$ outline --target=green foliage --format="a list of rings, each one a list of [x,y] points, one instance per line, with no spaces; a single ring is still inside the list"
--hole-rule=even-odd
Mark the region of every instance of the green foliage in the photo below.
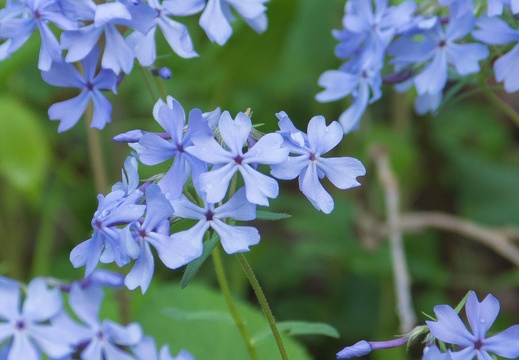
[[[248,358],[248,353],[237,329],[228,313],[228,309],[222,294],[203,285],[194,283],[185,289],[181,290],[178,284],[173,283],[151,289],[146,295],[146,303],[136,312],[135,319],[142,323],[145,333],[153,335],[159,344],[169,343],[175,353],[182,348],[188,349],[198,359],[227,360],[242,360]],[[268,325],[261,312],[245,302],[236,300],[238,310],[253,338],[264,330]],[[260,338],[255,343],[260,359],[275,359],[279,357],[279,353],[273,337]],[[288,352],[293,359],[306,360],[310,358],[301,345],[286,336],[284,339]]]
[[[50,145],[41,124],[41,116],[36,114],[15,98],[7,95],[0,95],[0,113],[4,119],[0,123],[0,175],[14,188],[20,191],[34,201],[41,194],[42,186],[49,168],[50,158]]]

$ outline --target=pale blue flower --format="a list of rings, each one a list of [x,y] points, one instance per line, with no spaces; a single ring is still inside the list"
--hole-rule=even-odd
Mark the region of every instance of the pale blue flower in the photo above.
[[[451,352],[447,352],[443,353],[439,350],[437,346],[426,346],[424,349],[424,354],[422,358],[422,360],[453,360],[452,355],[451,357]]]
[[[120,325],[110,320],[99,321],[99,311],[103,297],[103,292],[98,286],[92,286],[83,288],[75,284],[72,288],[69,295],[69,303],[76,316],[83,324],[68,325],[74,327],[74,331],[80,338],[80,344],[82,348],[81,355],[81,360],[97,360],[101,359],[110,360],[132,360],[135,358],[120,347],[129,347],[137,345],[140,341],[142,337],[142,330],[139,324],[135,323],[131,323],[126,326]]]
[[[434,307],[434,311],[438,319],[437,321],[426,321],[432,334],[438,339],[446,343],[457,345],[459,350],[452,353],[452,359],[457,360],[472,359],[477,356],[478,359],[491,359],[489,352],[508,359],[516,359],[519,355],[519,325],[515,325],[497,334],[487,338],[486,334],[496,319],[500,308],[499,302],[495,297],[490,294],[480,303],[475,293],[471,291],[468,297],[465,307],[467,318],[473,333],[469,332],[456,312],[453,308],[447,305],[439,305]]]
[[[494,63],[494,71],[496,80],[500,82],[504,82],[504,87],[507,92],[514,92],[519,90],[519,29],[513,29],[503,20],[497,17],[489,17],[483,16],[478,19],[477,23],[478,29],[473,31],[473,36],[477,39],[491,45],[498,45],[515,44],[512,49],[505,54],[499,57]]]
[[[479,61],[485,59],[489,53],[485,45],[474,43],[466,43],[460,44],[456,42],[469,34],[474,26],[474,15],[469,12],[449,23],[445,31],[438,19],[433,28],[424,32],[424,40],[419,42],[410,37],[403,37],[395,41],[389,48],[389,54],[395,57],[391,62],[403,66],[420,66],[424,64],[423,68],[414,76],[413,80],[419,95],[428,94],[437,94],[444,88],[447,81],[449,69],[463,76],[480,71]]]
[[[72,251],[70,255],[70,261],[75,268],[85,266],[85,277],[92,273],[101,258],[103,251],[107,251],[107,257],[112,258],[116,262],[118,266],[123,266],[129,262],[129,256],[121,241],[121,230],[117,226],[130,223],[140,218],[144,212],[146,207],[145,205],[136,205],[143,195],[141,191],[134,191],[128,196],[121,190],[116,190],[106,196],[98,195],[99,206],[92,220],[92,225],[94,232],[93,237],[76,246]]]
[[[225,44],[233,32],[230,24],[234,19],[231,9],[235,10],[245,21],[251,27],[259,33],[265,32],[268,24],[265,12],[267,8],[263,5],[269,0],[208,0],[207,4],[200,18],[200,25],[205,31],[207,35],[212,42],[216,42],[220,45]]]
[[[184,58],[191,58],[199,55],[194,50],[192,42],[187,27],[179,22],[173,20],[168,16],[185,16],[194,14],[199,12],[205,7],[205,0],[167,0],[162,2],[159,0],[148,0],[148,5],[156,11],[155,24],[146,34],[138,32],[134,32],[125,39],[134,52],[135,56],[143,66],[151,66],[154,62],[156,58],[156,54],[155,35],[157,27],[161,30],[172,50],[180,56]]]
[[[212,137],[213,133],[208,124],[203,118],[201,110],[197,109],[190,110],[186,133],[184,129],[186,120],[184,109],[178,101],[169,96],[166,103],[160,99],[154,106],[153,113],[155,120],[166,130],[167,134],[146,133],[139,137],[138,143],[129,144],[136,150],[140,161],[146,165],[155,165],[170,159],[174,159],[173,165],[158,183],[164,193],[172,198],[179,197],[188,178],[192,174],[193,181],[197,182],[199,175],[207,170],[207,165],[185,149],[193,145],[193,137],[202,136]]]
[[[326,176],[338,189],[346,189],[361,185],[355,178],[365,175],[365,168],[359,160],[348,157],[341,157],[323,158],[322,156],[337,146],[343,137],[343,130],[339,122],[332,122],[328,127],[323,116],[314,116],[308,124],[308,133],[295,137],[294,126],[286,114],[282,112],[277,115],[280,120],[279,124],[282,134],[286,133],[285,138],[291,138],[286,145],[295,156],[286,158],[287,160],[279,164],[271,165],[271,174],[277,178],[285,180],[290,180],[298,177],[300,189],[316,209],[320,210],[327,214],[333,210],[334,204],[333,199],[320,183],[320,179]]]
[[[177,356],[171,356],[170,353],[169,346],[165,345],[160,349],[160,353],[157,352],[155,341],[151,336],[145,336],[139,344],[132,349],[134,354],[138,360],[196,360],[189,352],[185,350],[181,350]]]
[[[125,278],[125,284],[131,291],[140,286],[143,294],[147,289],[152,279],[154,269],[154,259],[150,245],[156,249],[159,257],[164,264],[169,268],[174,269],[184,265],[195,258],[199,256],[194,249],[187,243],[175,241],[169,238],[169,219],[173,214],[173,208],[170,203],[162,193],[158,185],[152,184],[146,188],[145,196],[146,200],[146,216],[142,223],[138,221],[134,222],[127,227],[126,234],[124,238],[125,248],[131,258],[137,259],[132,269]]]
[[[111,70],[103,69],[96,75],[97,63],[99,56],[99,49],[95,46],[92,50],[81,62],[83,66],[83,75],[71,64],[65,62],[53,63],[52,67],[47,71],[42,71],[43,80],[54,86],[78,88],[81,89],[81,93],[77,96],[71,99],[56,103],[49,108],[48,112],[50,120],[61,120],[57,130],[60,132],[68,130],[76,124],[84,113],[90,100],[93,102],[93,118],[90,126],[94,128],[103,129],[105,125],[111,121],[111,113],[112,107],[109,101],[101,92],[101,90],[110,90],[116,94],[116,87],[117,79],[115,75]]]
[[[2,17],[4,21],[0,21],[0,39],[4,38],[8,40],[0,47],[0,60],[2,60],[16,51],[25,43],[36,28],[39,30],[42,42],[38,64],[38,68],[45,71],[50,69],[52,62],[62,62],[60,45],[49,27],[49,22],[64,30],[72,30],[78,28],[77,22],[68,18],[62,13],[56,9],[56,5],[55,0],[24,0],[25,8],[21,11],[18,3],[14,3],[9,7],[11,11],[3,13]],[[16,15],[28,14],[28,16],[14,17],[13,14]]]
[[[283,162],[288,157],[288,150],[281,147],[283,140],[279,134],[267,134],[260,138],[247,152],[243,152],[243,148],[247,142],[252,128],[252,122],[248,115],[239,112],[234,121],[226,110],[220,117],[218,126],[222,140],[228,148],[223,148],[213,137],[205,136],[197,136],[192,139],[194,146],[187,148],[187,152],[208,163],[215,165],[211,171],[201,174],[199,178],[200,190],[207,194],[207,202],[216,203],[222,200],[227,192],[230,181],[236,172],[240,173],[244,180],[247,198],[250,202],[260,205],[268,205],[268,199],[277,197],[279,190],[277,181],[257,171],[253,166],[260,164],[272,165]]]
[[[69,341],[71,337],[63,336],[72,329],[69,328],[61,328],[55,325],[54,320],[63,312],[61,295],[58,290],[48,288],[45,279],[41,277],[36,278],[28,284],[26,295],[22,305],[21,285],[17,282],[0,276],[0,344],[10,340],[7,359],[12,360],[37,360],[41,359],[41,351],[52,358],[63,357],[73,352],[73,344]]]
[[[212,203],[203,198],[204,202],[204,208],[192,203],[183,195],[179,199],[171,201],[175,211],[175,215],[181,218],[199,220],[197,224],[190,229],[172,234],[171,239],[177,242],[190,244],[197,252],[197,257],[201,255],[203,250],[203,237],[207,230],[211,228],[219,235],[221,243],[224,249],[228,254],[249,251],[249,246],[258,244],[260,240],[260,236],[258,232],[254,227],[246,226],[231,226],[224,221],[227,219],[233,220],[248,221],[255,219],[256,215],[256,206],[247,200],[244,189],[240,188],[233,197],[224,204],[217,207]]]
[[[126,42],[122,35],[116,27],[116,25],[122,25],[143,33],[147,33],[154,25],[154,19],[156,12],[145,3],[133,4],[124,4],[120,2],[115,2],[97,5],[94,16],[93,23],[73,31],[65,31],[61,37],[61,47],[69,51],[64,59],[68,62],[73,62],[78,61],[86,57],[97,43],[100,37],[104,32],[105,38],[105,45],[101,64],[104,69],[111,69],[116,75],[121,72],[128,73],[132,70],[134,59],[134,55],[132,50]]]

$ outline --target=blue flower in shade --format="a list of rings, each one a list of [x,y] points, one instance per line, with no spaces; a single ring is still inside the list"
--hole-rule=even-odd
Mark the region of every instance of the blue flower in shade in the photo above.
[[[156,249],[161,260],[168,268],[174,269],[184,265],[200,255],[189,244],[172,240],[169,236],[169,219],[173,214],[173,208],[170,203],[162,193],[158,185],[152,184],[146,188],[145,196],[146,198],[146,216],[143,222],[133,222],[130,226],[126,228],[125,247],[130,257],[136,259],[134,266],[125,279],[125,285],[131,290],[140,286],[143,294],[147,289],[152,279],[154,269],[154,260],[150,245]]]
[[[316,209],[320,210],[327,214],[333,210],[334,204],[333,199],[319,181],[325,176],[336,186],[341,189],[346,189],[360,185],[356,177],[365,175],[365,169],[361,162],[356,159],[348,157],[334,158],[323,158],[322,156],[338,145],[344,135],[341,125],[337,122],[333,122],[327,127],[323,116],[316,116],[311,119],[308,125],[308,134],[298,133],[286,113],[282,112],[276,115],[280,118],[279,126],[285,139],[285,144],[292,154],[296,155],[277,165],[271,165],[271,174],[277,178],[287,180],[299,177],[299,188]]]
[[[443,353],[435,346],[426,346],[424,349],[424,354],[422,358],[422,360],[453,360],[452,355],[451,357],[451,352],[447,352]]]
[[[383,53],[388,45],[401,28],[411,21],[413,13],[416,9],[416,4],[412,1],[406,1],[399,5],[388,7],[388,0],[375,0],[376,5],[374,9],[372,5],[372,0],[349,0],[345,6],[345,15],[343,19],[344,30],[342,32],[336,31],[333,32],[334,36],[342,42],[336,47],[336,55],[343,59],[352,57],[354,62],[363,57],[363,53],[370,52]]]
[[[189,352],[185,350],[181,350],[177,356],[171,356],[170,354],[169,345],[164,345],[161,349],[159,354],[157,351],[155,340],[149,336],[145,336],[139,344],[132,349],[134,354],[138,360],[196,360]]]
[[[95,286],[84,288],[74,284],[69,294],[69,302],[70,306],[79,320],[84,324],[80,325],[69,321],[62,320],[62,324],[66,324],[71,327],[80,339],[78,343],[81,350],[81,359],[90,360],[102,359],[109,360],[131,360],[135,358],[121,348],[135,346],[141,341],[142,335],[142,330],[139,324],[133,323],[123,326],[109,320],[99,321],[99,311],[103,297],[103,292],[99,287]]]
[[[20,48],[25,43],[36,28],[39,30],[42,41],[38,65],[39,70],[49,70],[53,61],[58,62],[62,61],[60,45],[49,27],[49,22],[64,30],[72,30],[78,28],[77,21],[67,18],[56,6],[55,0],[23,0],[24,7],[22,11],[19,3],[13,3],[3,15],[4,21],[0,18],[0,39],[4,38],[8,40],[0,47],[0,61]],[[23,14],[28,14],[28,16],[17,17]]]
[[[156,11],[155,24],[146,34],[138,32],[134,32],[125,39],[133,50],[136,57],[143,66],[149,66],[153,64],[156,58],[155,34],[157,27],[159,27],[171,48],[180,56],[184,58],[191,58],[199,55],[194,51],[193,46],[187,27],[178,22],[171,19],[168,15],[179,16],[191,15],[199,12],[205,7],[205,0],[168,0],[161,2],[158,0],[148,0],[148,5]]]
[[[157,101],[153,111],[154,119],[166,130],[167,134],[145,133],[138,137],[138,143],[129,144],[137,151],[141,163],[148,165],[155,165],[170,159],[174,159],[173,165],[158,183],[164,193],[173,198],[179,197],[190,174],[195,183],[201,173],[207,171],[207,166],[203,161],[186,151],[188,147],[193,145],[193,137],[202,135],[210,137],[213,133],[204,119],[201,110],[197,109],[190,110],[186,133],[184,130],[186,119],[183,106],[169,95],[166,103],[162,100]]]
[[[101,92],[101,90],[111,90],[116,94],[116,85],[117,79],[115,75],[111,70],[103,69],[96,75],[97,61],[99,57],[99,50],[96,46],[81,62],[83,66],[84,76],[71,64],[64,62],[54,63],[49,71],[42,71],[43,80],[54,86],[78,88],[81,89],[81,93],[77,96],[71,99],[56,103],[49,108],[48,112],[50,120],[61,120],[57,130],[60,132],[68,130],[76,124],[84,113],[91,99],[93,103],[94,113],[92,121],[90,126],[99,129],[103,129],[105,125],[111,121],[111,113],[112,107],[110,103]]]
[[[458,74],[463,76],[480,71],[479,61],[485,59],[489,53],[485,45],[473,43],[467,44],[455,43],[470,33],[474,26],[474,15],[470,12],[449,23],[444,31],[439,19],[431,29],[424,32],[424,40],[419,42],[410,37],[403,37],[395,41],[389,48],[389,54],[395,57],[391,62],[401,66],[425,66],[414,76],[413,80],[419,95],[427,93],[436,94],[442,91],[447,81],[449,67]]]
[[[94,16],[93,23],[76,30],[64,32],[61,37],[61,47],[69,51],[64,59],[68,62],[73,62],[78,61],[86,57],[96,45],[100,37],[104,32],[105,38],[105,46],[102,59],[102,67],[105,69],[111,69],[114,73],[119,74],[121,70],[126,73],[131,72],[134,60],[134,55],[132,50],[116,27],[116,25],[122,25],[141,32],[145,34],[154,26],[155,11],[145,3],[141,2],[137,5],[118,2],[97,5]]]
[[[20,283],[0,276],[0,343],[10,340],[7,359],[41,360],[40,350],[52,358],[61,358],[73,352],[73,344],[69,342],[70,336],[64,335],[72,329],[69,327],[58,327],[54,322],[62,312],[62,300],[58,289],[49,289],[44,278],[39,277],[31,281],[27,287],[26,297],[21,307],[21,288]]]
[[[342,113],[338,119],[343,128],[344,134],[357,129],[361,118],[367,107],[368,103],[372,103],[380,98],[382,94],[380,89],[382,84],[381,74],[382,58],[380,54],[372,53],[365,53],[364,60],[359,62],[360,68],[352,68],[350,63],[346,64],[339,70],[329,70],[324,72],[320,77],[318,81],[319,85],[326,89],[316,95],[316,100],[320,102],[329,102],[338,100],[349,95],[352,96],[352,105]]]
[[[461,44],[455,43],[471,32],[474,27],[474,16],[471,11],[453,21],[449,22],[445,31],[438,19],[435,26],[424,33],[425,38],[422,42],[418,42],[409,37],[404,37],[397,40],[389,47],[389,54],[396,57],[391,62],[401,65],[415,65],[425,64],[423,68],[413,79],[418,94],[422,95],[426,93],[435,94],[443,90],[447,81],[449,66],[458,74],[463,76],[480,71],[479,62],[489,56],[487,47],[481,44]]]
[[[513,29],[503,20],[497,17],[489,17],[483,16],[478,19],[477,23],[478,29],[473,31],[473,36],[477,39],[491,45],[502,45],[515,43],[515,46],[505,54],[499,57],[494,63],[494,71],[496,80],[500,82],[504,82],[504,87],[507,92],[514,92],[519,90],[519,29]]]
[[[252,28],[259,33],[265,32],[268,24],[267,18],[265,12],[267,8],[263,5],[269,0],[208,0],[206,7],[200,18],[200,25],[205,31],[207,35],[212,42],[216,42],[220,45],[225,44],[233,32],[229,23],[235,19],[230,8],[235,10],[246,22]]]
[[[492,16],[501,15],[505,6],[510,7],[512,11],[513,15],[519,13],[519,0],[487,0],[487,12],[488,16]]]
[[[468,13],[473,13],[474,7],[473,0],[439,0],[440,5],[443,6],[450,6],[451,10],[451,14],[454,18],[458,18]]]
[[[260,164],[272,165],[283,162],[288,157],[288,150],[281,147],[283,140],[279,134],[267,134],[262,137],[244,153],[243,148],[249,138],[252,127],[251,119],[245,113],[239,113],[234,121],[226,110],[221,116],[218,125],[221,137],[228,149],[223,148],[213,137],[205,136],[197,136],[192,139],[194,146],[187,148],[186,151],[202,160],[215,165],[211,171],[201,174],[199,178],[200,190],[207,194],[207,202],[216,203],[222,200],[227,192],[230,181],[236,172],[240,173],[244,180],[247,198],[250,202],[260,205],[268,205],[268,199],[277,197],[279,190],[276,180],[265,175],[256,170],[253,166]]]
[[[480,303],[476,295],[472,290],[469,295],[465,307],[466,315],[473,333],[469,332],[456,312],[453,308],[447,305],[439,305],[434,307],[434,311],[438,319],[437,321],[426,321],[432,334],[438,339],[444,342],[457,345],[460,350],[452,353],[452,358],[456,360],[471,359],[477,356],[478,359],[491,359],[489,352],[508,359],[516,359],[519,355],[519,325],[515,325],[493,336],[486,338],[486,334],[494,322],[499,312],[500,307],[499,302],[494,296],[489,295]]]
[[[199,220],[197,224],[190,229],[172,234],[171,239],[178,242],[190,244],[197,252],[197,257],[201,255],[203,250],[203,236],[210,227],[219,235],[221,243],[224,249],[228,254],[249,251],[249,246],[258,244],[260,240],[260,236],[258,232],[254,227],[244,226],[232,226],[225,223],[225,219],[247,221],[255,219],[256,215],[256,206],[248,201],[244,189],[240,188],[233,197],[224,204],[218,207],[213,203],[209,202],[204,199],[204,208],[192,203],[183,195],[179,199],[171,201],[175,211],[175,216],[187,219]]]
[[[145,210],[146,205],[135,205],[142,199],[143,193],[139,190],[133,191],[128,197],[123,190],[117,190],[110,193],[105,197],[102,195],[98,195],[99,206],[92,220],[92,225],[94,232],[93,237],[76,246],[72,251],[70,255],[70,260],[73,266],[77,268],[86,265],[85,277],[92,273],[101,258],[103,251],[107,251],[106,259],[114,259],[118,266],[123,266],[129,262],[129,256],[121,240],[121,230],[116,226],[127,224],[137,220],[141,217]]]

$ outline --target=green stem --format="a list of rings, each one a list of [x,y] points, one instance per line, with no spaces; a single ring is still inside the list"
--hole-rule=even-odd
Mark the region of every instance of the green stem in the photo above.
[[[167,93],[165,89],[164,85],[161,78],[159,76],[155,76],[154,75],[155,81],[158,87],[162,97],[165,102],[167,98]]]
[[[98,129],[88,127],[87,121],[85,123],[87,126],[88,143],[90,160],[94,177],[95,184],[96,190],[98,194],[102,194],[106,192],[108,188],[108,182],[106,173],[104,168],[101,141]],[[85,115],[85,119],[93,119],[93,105],[91,101],[86,108]]]
[[[519,114],[509,105],[492,92],[485,92],[486,97],[490,100],[490,102],[496,106],[500,110],[505,114],[511,118],[518,127],[519,125]]]
[[[236,307],[233,301],[228,282],[226,277],[222,259],[220,251],[217,245],[212,252],[212,254],[218,282],[223,294],[235,323],[238,328],[243,339],[246,345],[249,355],[252,360],[258,360],[258,355],[255,348],[252,340],[248,333],[247,329],[244,322],[240,317]]]
[[[152,102],[156,102],[157,98],[155,95],[148,78],[145,70],[143,66],[139,66],[140,70],[147,88],[150,95],[152,99]]]
[[[236,255],[250,283],[254,290],[263,312],[268,322],[276,342],[282,359],[284,360],[288,360],[289,357],[282,339],[281,335],[277,326],[273,315],[269,307],[267,300],[255,275],[250,265],[245,257],[242,253],[237,253]]]

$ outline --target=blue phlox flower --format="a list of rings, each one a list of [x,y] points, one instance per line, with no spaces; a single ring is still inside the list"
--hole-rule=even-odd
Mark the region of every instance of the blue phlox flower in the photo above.
[[[276,180],[261,173],[253,167],[259,164],[270,165],[280,163],[288,157],[288,149],[281,147],[283,140],[279,134],[267,134],[262,137],[244,153],[243,149],[249,138],[252,128],[252,122],[247,114],[239,112],[234,121],[228,111],[224,111],[221,115],[218,126],[221,137],[227,149],[221,146],[212,136],[197,136],[192,139],[194,146],[188,147],[186,151],[204,161],[214,165],[211,171],[201,174],[199,178],[200,190],[206,194],[208,203],[216,203],[222,200],[227,192],[230,181],[236,172],[240,173],[244,180],[247,198],[251,203],[268,206],[268,198],[274,198],[278,196],[279,188]]]
[[[359,63],[360,68],[352,68],[350,63],[346,64],[339,70],[329,70],[324,72],[318,80],[318,84],[325,89],[316,95],[316,100],[320,102],[326,102],[335,101],[349,95],[352,95],[352,103],[350,107],[340,115],[339,121],[343,127],[344,134],[357,129],[360,118],[367,108],[368,103],[372,103],[380,98],[382,94],[380,89],[382,84],[381,71],[383,61],[380,53],[365,53],[365,59]]]
[[[254,227],[246,226],[232,226],[223,221],[226,219],[245,221],[249,221],[255,219],[256,215],[256,205],[251,203],[247,199],[244,187],[239,189],[226,203],[216,208],[214,203],[209,202],[199,193],[204,201],[204,208],[192,203],[183,195],[176,200],[172,200],[171,202],[175,210],[175,216],[187,219],[199,220],[197,224],[190,229],[172,234],[171,237],[174,241],[191,244],[192,247],[196,249],[198,256],[202,255],[203,247],[203,237],[207,230],[211,228],[219,235],[221,243],[224,249],[228,254],[249,251],[249,246],[258,244],[260,240],[260,236],[258,232]]]
[[[86,57],[96,45],[100,37],[104,32],[105,38],[105,46],[102,59],[102,67],[105,69],[111,69],[116,75],[121,72],[130,73],[132,69],[134,60],[134,55],[132,50],[116,27],[116,24],[122,25],[143,33],[147,33],[155,24],[154,19],[156,12],[145,3],[140,3],[136,5],[119,2],[114,2],[97,5],[94,16],[93,23],[76,30],[64,32],[61,37],[61,47],[69,51],[64,59],[68,62],[73,62],[78,61]]]
[[[497,17],[490,17],[482,16],[477,21],[478,29],[474,30],[472,34],[477,39],[491,45],[502,45],[512,43],[516,44],[512,49],[505,54],[499,57],[494,63],[494,71],[496,80],[500,82],[504,82],[504,87],[507,92],[514,92],[519,90],[519,29],[513,29],[503,20]]]
[[[322,156],[337,146],[343,137],[343,128],[338,122],[332,122],[328,127],[323,116],[315,116],[310,121],[308,125],[307,141],[301,146],[297,146],[294,141],[288,141],[288,147],[292,154],[296,155],[279,164],[271,165],[271,174],[278,179],[289,180],[299,177],[299,188],[316,209],[328,214],[333,210],[334,204],[333,199],[319,181],[326,176],[338,189],[346,189],[361,185],[355,178],[365,175],[365,168],[359,160],[348,157],[323,158]],[[284,127],[287,128],[286,123],[290,121],[286,113],[282,112],[276,115],[285,123]],[[291,132],[291,139],[298,133]]]
[[[260,34],[266,30],[268,23],[265,12],[267,8],[263,5],[269,0],[208,0],[207,4],[200,18],[200,25],[205,31],[207,35],[212,42],[216,42],[220,45],[224,45],[232,34],[232,28],[229,23],[235,20],[230,8],[235,10],[247,23],[251,27]]]
[[[426,321],[432,334],[438,339],[446,343],[457,345],[459,350],[452,353],[452,359],[471,359],[477,356],[478,359],[491,359],[489,352],[508,359],[516,359],[519,355],[519,325],[515,325],[497,334],[487,338],[486,334],[496,319],[500,308],[499,302],[495,297],[490,294],[480,303],[475,293],[471,291],[468,297],[465,307],[467,318],[473,333],[469,332],[456,312],[453,308],[447,305],[439,305],[434,307],[434,311],[438,319],[437,321]]]
[[[504,7],[508,7],[511,8],[513,14],[515,14],[519,13],[519,0],[487,0],[487,15],[490,16],[498,16],[502,14]]]
[[[97,265],[104,251],[106,252],[104,263],[111,259],[115,260],[118,266],[123,266],[129,262],[129,256],[121,241],[121,230],[116,226],[127,224],[137,220],[141,217],[145,210],[146,205],[136,205],[141,199],[143,194],[139,191],[135,191],[126,197],[124,191],[118,190],[110,193],[105,197],[102,195],[98,195],[99,206],[92,220],[92,225],[94,232],[92,237],[76,246],[72,251],[70,255],[70,261],[74,267],[86,266],[85,272],[85,276],[90,275]]]
[[[142,136],[137,144],[130,144],[137,152],[140,161],[146,165],[155,165],[170,159],[174,159],[173,165],[158,183],[162,190],[172,198],[179,197],[190,173],[195,183],[200,174],[207,171],[207,164],[190,153],[185,149],[193,145],[192,138],[196,136],[206,136],[211,137],[213,133],[208,124],[203,118],[201,110],[197,109],[190,110],[188,124],[185,130],[186,119],[184,109],[178,101],[169,96],[166,103],[162,100],[157,101],[154,107],[153,114],[155,119],[166,131],[168,137],[153,133],[147,133]]]
[[[391,62],[400,65],[417,65],[425,64],[422,70],[414,76],[414,81],[418,94],[422,95],[426,93],[435,94],[441,91],[447,83],[449,64],[453,66],[449,69],[460,75],[466,75],[480,71],[479,62],[487,57],[489,53],[486,46],[477,43],[461,44],[455,42],[471,32],[474,26],[474,16],[470,11],[454,21],[450,21],[445,31],[438,19],[432,29],[424,33],[425,39],[420,42],[416,41],[409,37],[404,37],[397,40],[389,47],[389,54],[396,57]]]
[[[154,260],[150,245],[156,249],[160,259],[169,268],[174,269],[184,265],[195,258],[199,256],[196,250],[188,243],[173,241],[169,236],[169,219],[173,214],[173,208],[170,203],[162,193],[160,188],[157,184],[152,184],[146,188],[145,194],[147,207],[145,219],[142,223],[135,221],[129,227],[130,237],[125,236],[125,246],[130,257],[136,259],[136,261],[132,269],[125,279],[125,285],[131,290],[140,286],[143,293],[147,290],[152,278],[154,270]]]
[[[45,279],[41,277],[33,279],[28,285],[25,299],[21,305],[21,287],[19,283],[4,277],[0,277],[0,344],[9,341],[7,359],[39,360],[41,356],[41,351],[52,358],[63,357],[73,352],[73,345],[68,341],[69,337],[64,336],[70,329],[59,328],[54,322],[62,312],[62,300],[61,295],[57,289],[50,289],[47,285]]]
[[[185,350],[181,350],[177,356],[171,356],[170,353],[169,346],[165,345],[160,349],[160,353],[157,352],[155,341],[152,337],[148,336],[144,336],[141,342],[136,346],[132,350],[134,354],[138,360],[196,360],[189,352]]]
[[[99,311],[103,297],[103,292],[99,287],[93,286],[85,288],[75,285],[71,289],[69,296],[69,303],[76,316],[83,324],[69,324],[80,337],[79,347],[82,348],[81,355],[81,359],[86,360],[96,360],[100,359],[111,360],[131,360],[135,358],[121,348],[135,346],[141,341],[142,335],[142,330],[139,324],[133,323],[123,326],[109,320],[99,321]]]
[[[362,39],[364,51],[384,52],[385,49],[402,26],[411,21],[413,13],[416,9],[416,4],[412,1],[406,1],[399,5],[388,7],[388,0],[375,0],[375,9],[373,9],[372,0],[349,0],[345,6],[345,15],[343,19],[343,24],[344,28],[355,36]]]
[[[439,350],[437,346],[426,346],[424,349],[424,354],[422,358],[422,360],[453,360],[453,359],[450,352],[447,352],[443,353]]]
[[[27,41],[36,28],[39,30],[42,42],[40,52],[38,66],[39,70],[46,70],[50,69],[52,62],[62,62],[60,45],[49,27],[49,22],[64,30],[71,30],[79,28],[77,22],[66,17],[55,5],[55,0],[24,0],[24,8],[21,12],[19,3],[14,2],[9,8],[3,15],[4,20],[0,19],[0,39],[8,39],[0,48],[0,60],[2,60],[16,51]],[[13,14],[22,16],[14,18]]]
[[[42,78],[48,83],[54,86],[69,87],[81,89],[81,93],[77,96],[71,99],[56,103],[49,108],[48,112],[50,120],[61,120],[57,130],[60,132],[68,130],[76,124],[84,113],[90,100],[92,100],[94,111],[92,121],[90,126],[99,129],[103,129],[105,125],[111,121],[111,113],[112,107],[109,101],[101,92],[101,90],[110,90],[116,93],[116,85],[117,79],[115,75],[111,70],[103,69],[96,75],[97,61],[99,57],[99,49],[95,46],[92,50],[81,62],[83,66],[84,74],[82,76],[77,69],[71,64],[65,62],[53,63],[52,67],[47,71],[42,71]]]
[[[112,191],[116,191],[120,190],[124,191],[125,195],[127,196],[136,191],[139,185],[140,179],[138,172],[138,163],[135,157],[130,156],[126,158],[124,165],[124,170],[122,170],[122,181],[117,183],[112,187]]]
[[[133,50],[136,57],[143,66],[151,66],[154,62],[156,58],[156,53],[155,38],[156,28],[159,27],[171,48],[180,56],[184,58],[191,58],[199,55],[194,50],[190,35],[186,26],[176,21],[172,20],[169,16],[182,16],[191,15],[199,12],[205,7],[205,0],[167,0],[162,2],[158,0],[149,0],[147,4],[156,11],[155,24],[146,34],[138,32],[134,32],[125,39]]]
[[[474,7],[473,0],[439,0],[439,4],[442,6],[449,6],[451,15],[455,18],[458,18],[468,13],[473,13]]]

